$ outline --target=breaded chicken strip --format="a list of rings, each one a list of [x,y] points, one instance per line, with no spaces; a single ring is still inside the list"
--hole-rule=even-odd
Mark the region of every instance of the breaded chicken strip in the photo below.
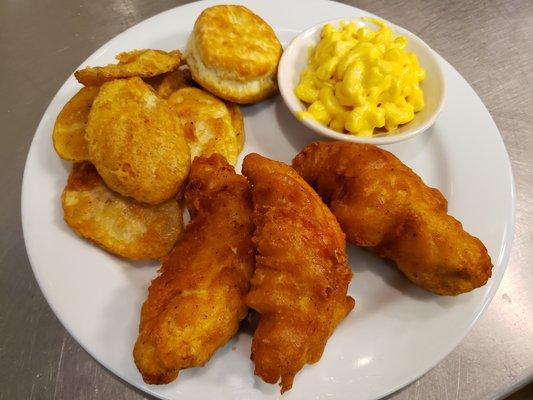
[[[281,376],[281,393],[292,387],[294,377],[306,363],[316,363],[321,357],[327,340],[335,328],[354,306],[354,299],[346,295],[352,272],[348,265],[345,250],[345,238],[335,218],[317,195],[295,171],[285,164],[267,159],[257,154],[250,154],[244,160],[243,173],[251,183],[254,208],[253,217],[255,228],[253,240],[257,250],[255,271],[250,292],[247,297],[247,304],[260,314],[259,324],[254,334],[252,346],[252,358],[255,364],[255,373],[268,383],[276,383]]]
[[[472,290],[485,284],[491,275],[492,264],[486,249],[480,240],[464,231],[460,222],[447,214],[447,201],[438,190],[427,186],[414,172],[389,152],[371,145],[342,142],[313,142],[297,155],[293,161],[293,166],[304,179],[317,190],[337,218],[349,241],[357,245],[371,248],[378,256],[394,260],[406,277],[419,286],[440,295],[455,295]]]
[[[153,384],[168,383],[176,378],[180,370],[204,365],[219,347],[223,346],[237,331],[240,323],[247,313],[245,298],[253,271],[253,258],[250,190],[248,183],[244,177],[235,174],[234,170],[220,155],[216,154],[208,158],[199,157],[193,162],[185,197],[191,220],[172,252],[163,263],[159,275],[150,285],[148,298],[142,307],[139,334],[133,353],[136,364],[145,382]]]

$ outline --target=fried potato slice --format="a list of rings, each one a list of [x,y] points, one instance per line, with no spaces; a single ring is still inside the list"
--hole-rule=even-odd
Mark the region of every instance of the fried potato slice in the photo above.
[[[206,157],[215,153],[222,154],[230,164],[234,165],[242,147],[242,133],[234,129],[233,119],[239,119],[232,116],[228,108],[224,102],[203,90],[196,88],[183,88],[173,93],[168,100],[172,105],[183,126],[185,137],[188,142],[191,152],[191,159],[201,155]]]
[[[183,186],[189,172],[190,164],[190,150],[175,112],[167,101],[157,96],[153,89],[138,77],[105,82],[94,102],[88,120],[86,131],[90,159],[109,188],[121,194],[149,204],[158,204],[175,196]]]
[[[244,146],[245,138],[245,131],[244,120],[239,104],[227,102],[226,105],[230,114],[231,119],[233,127],[237,135],[238,149],[239,153],[241,152]]]
[[[74,75],[79,82],[86,86],[99,86],[106,82],[116,79],[134,77],[149,78],[172,71],[178,68],[182,62],[182,55],[178,50],[167,52],[160,50],[144,49],[146,50],[135,50],[118,54],[115,58],[120,62],[117,64],[112,64],[102,67],[88,67],[84,69],[76,71]]]
[[[157,259],[168,254],[183,230],[183,222],[181,208],[176,200],[171,200],[156,206],[143,204],[131,199],[122,196],[108,189],[92,164],[88,162],[74,164],[66,186],[62,195],[62,204],[65,222],[79,235],[90,240],[110,252],[129,259]]]
[[[183,88],[191,87],[195,87],[196,85],[191,76],[190,70],[186,68],[181,68],[165,75],[157,87],[154,87],[157,93],[163,98],[167,99],[176,91]]]
[[[84,87],[69,100],[58,115],[54,126],[53,135],[53,145],[58,155],[64,160],[77,162],[89,160],[88,150],[85,136],[85,130],[90,110],[94,100],[98,93],[99,87]]]

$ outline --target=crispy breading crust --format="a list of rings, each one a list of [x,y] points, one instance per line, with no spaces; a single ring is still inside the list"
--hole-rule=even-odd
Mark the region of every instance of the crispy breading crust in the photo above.
[[[168,99],[183,126],[184,134],[191,151],[191,160],[200,155],[207,156],[216,153],[223,155],[230,164],[234,165],[242,148],[243,132],[236,130],[234,124],[237,125],[237,129],[242,129],[242,123],[239,119],[238,111],[235,110],[235,106],[231,106],[232,110],[230,114],[228,106],[221,100],[201,89],[188,87],[177,90]]]
[[[139,78],[115,80],[104,84],[94,102],[89,117],[86,129],[86,136],[91,160],[108,186],[113,190],[142,202],[157,204],[172,198],[181,190],[189,173],[190,161],[190,151],[179,122],[169,104],[154,93],[153,89]]]
[[[240,104],[255,103],[277,92],[276,74],[282,48],[272,28],[263,20],[245,7],[233,5],[221,5],[208,8],[198,17],[188,42],[186,53],[186,60],[195,81],[214,94],[226,100]]]
[[[133,353],[136,364],[146,383],[163,384],[174,380],[181,369],[202,366],[209,360],[216,350],[222,346],[237,332],[240,321],[248,314],[244,299],[248,291],[254,263],[252,241],[251,202],[249,184],[245,178],[235,173],[233,168],[220,155],[216,154],[208,158],[198,157],[192,164],[190,178],[185,193],[185,197],[191,220],[170,256],[164,260],[158,277],[152,282],[147,299],[142,308],[139,334]]]
[[[256,266],[246,304],[260,314],[259,324],[254,334],[252,345],[252,358],[255,364],[255,373],[268,383],[275,383],[281,378],[281,393],[291,388],[295,376],[306,363],[315,363],[320,359],[327,341],[335,328],[354,307],[354,299],[346,295],[352,272],[347,263],[345,239],[336,219],[314,191],[293,169],[282,163],[270,160],[257,154],[249,154],[244,158],[243,173],[252,184],[253,218],[255,229],[253,241],[256,246]]]
[[[88,160],[89,156],[85,134],[86,125],[91,107],[99,91],[99,87],[83,87],[66,103],[56,119],[53,132],[53,145],[58,155],[63,159],[69,161],[79,162]]]
[[[159,95],[164,98],[167,99],[176,91],[180,89],[190,87],[194,87],[198,85],[193,81],[190,70],[187,68],[182,68],[170,73],[165,76],[156,90]]]
[[[293,161],[293,166],[307,182],[317,190],[337,218],[349,241],[359,246],[370,247],[378,256],[393,259],[406,277],[419,286],[440,295],[457,295],[484,285],[491,276],[492,264],[483,242],[464,231],[460,222],[447,214],[447,201],[438,190],[427,186],[415,173],[392,154],[375,146],[343,142],[314,142],[301,151]]]
[[[74,164],[67,183],[62,195],[62,206],[66,223],[79,235],[90,240],[110,252],[123,257],[136,260],[143,259],[157,259],[168,254],[182,231],[183,223],[181,208],[176,200],[171,200],[160,205],[152,206],[143,204],[122,196],[108,189],[92,164],[86,162]]]
[[[175,70],[181,65],[183,59],[181,53],[177,50],[169,52],[158,50],[147,49],[145,50],[135,50],[118,54],[115,58],[120,62],[117,64],[112,64],[102,67],[87,67],[74,73],[77,81],[86,86],[99,86],[106,82],[116,79],[134,77],[149,78]]]

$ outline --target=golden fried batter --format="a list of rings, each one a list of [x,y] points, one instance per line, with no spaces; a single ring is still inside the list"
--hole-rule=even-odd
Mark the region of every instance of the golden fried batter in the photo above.
[[[236,130],[234,126],[234,121],[240,131],[242,126],[236,114],[235,106],[231,106],[231,114],[226,104],[218,98],[199,88],[183,88],[173,93],[168,100],[172,105],[183,127],[184,133],[191,151],[191,159],[199,155],[208,156],[215,153],[223,155],[230,164],[234,165],[242,147],[243,133]]]
[[[177,70],[170,73],[164,75],[161,81],[155,89],[158,94],[159,95],[164,98],[167,99],[176,91],[183,88],[192,87],[197,87],[196,83],[192,79],[191,74],[189,69],[186,68],[182,68]]]
[[[74,75],[79,82],[86,86],[99,86],[106,82],[121,78],[139,77],[144,78],[149,78],[172,71],[178,68],[182,61],[182,55],[178,50],[167,52],[160,50],[144,49],[146,50],[135,50],[118,54],[115,58],[120,62],[117,64],[112,64],[102,67],[87,67],[84,69],[76,71]]]
[[[252,346],[252,358],[255,364],[255,373],[268,383],[276,383],[281,376],[281,393],[292,388],[294,376],[307,363],[315,363],[320,359],[328,338],[339,323],[354,308],[354,299],[346,295],[352,273],[347,263],[344,235],[334,217],[318,196],[294,170],[285,164],[267,159],[257,154],[250,154],[244,158],[243,173],[252,184],[254,234],[253,241],[256,246],[256,267],[250,292],[247,297],[247,304],[260,314],[259,324],[254,334]]]
[[[371,145],[342,142],[314,142],[307,146],[293,161],[293,166],[304,179],[317,190],[337,218],[349,241],[357,245],[371,248],[379,256],[394,260],[401,271],[415,284],[440,295],[455,295],[472,290],[485,284],[491,275],[492,264],[486,249],[480,240],[464,231],[460,222],[447,214],[447,201],[438,190],[427,186],[414,172],[389,152]]]
[[[66,223],[78,234],[96,243],[110,252],[129,259],[157,259],[169,253],[183,229],[182,211],[176,200],[171,200],[160,205],[152,206],[139,203],[134,200],[122,196],[107,188],[92,164],[85,162],[75,164],[62,195],[62,204]]]
[[[188,175],[190,164],[190,151],[182,131],[180,123],[169,104],[154,93],[153,89],[139,78],[134,78],[116,80],[102,85],[92,107],[87,124],[86,131],[90,159],[108,186],[121,194],[149,204],[157,204],[172,198],[181,190]]]
[[[250,187],[245,178],[236,174],[231,166],[227,164],[222,156],[215,154],[208,158],[200,157],[193,162],[185,196],[191,220],[173,251],[163,263],[160,276],[152,282],[147,299],[142,308],[139,335],[133,353],[136,364],[146,383],[157,384],[168,383],[176,378],[180,370],[204,365],[218,348],[222,346],[237,332],[240,321],[247,315],[247,309],[244,300],[253,270],[253,259]]]
[[[63,159],[76,162],[85,161],[89,159],[87,144],[85,137],[85,131],[88,118],[91,107],[99,91],[99,87],[83,87],[80,91],[73,96],[65,105],[57,117],[54,127],[53,134],[53,141],[54,147],[58,155]]]
[[[237,150],[239,154],[244,147],[245,137],[245,130],[244,119],[239,105],[235,104],[236,103],[227,102],[226,105],[230,114],[231,119],[233,127],[237,136]]]

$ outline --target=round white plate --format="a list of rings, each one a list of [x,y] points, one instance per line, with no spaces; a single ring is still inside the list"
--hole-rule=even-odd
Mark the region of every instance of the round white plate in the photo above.
[[[374,399],[395,391],[428,371],[453,349],[467,333],[495,293],[508,261],[514,224],[514,190],[509,160],[498,130],[483,104],[463,78],[447,63],[439,58],[449,84],[447,101],[440,117],[429,133],[387,148],[423,177],[427,184],[439,188],[448,199],[450,213],[462,221],[467,230],[481,239],[488,249],[494,264],[493,277],[483,288],[454,298],[439,297],[414,287],[391,266],[368,253],[349,246],[350,262],[355,272],[349,293],[357,299],[356,307],[330,338],[320,362],[304,368],[296,377],[293,389],[284,395],[284,399]],[[36,132],[27,160],[22,191],[22,219],[27,250],[36,278],[50,306],[68,331],[93,357],[124,380],[149,393],[167,399],[270,399],[279,397],[278,386],[264,383],[253,376],[253,363],[249,360],[251,335],[242,331],[212,358],[205,367],[183,371],[175,382],[161,386],[145,385],[133,362],[131,353],[137,333],[140,308],[147,294],[147,287],[156,274],[156,264],[128,262],[112,256],[76,236],[63,222],[59,198],[71,166],[56,156],[52,146],[51,133],[57,113],[80,86],[71,75],[61,88],[47,109]],[[115,54],[126,50],[142,48],[183,49],[196,18],[203,9],[218,2],[208,1],[192,3],[157,15],[127,30],[96,51],[83,65],[102,65],[112,62]],[[273,99],[245,109],[246,145],[241,157],[253,151],[287,163],[306,143],[317,138],[293,118],[278,95]],[[341,17],[357,18],[368,13],[336,2],[300,0],[284,1],[231,1],[247,5],[271,24],[284,45],[305,28],[323,21]]]

